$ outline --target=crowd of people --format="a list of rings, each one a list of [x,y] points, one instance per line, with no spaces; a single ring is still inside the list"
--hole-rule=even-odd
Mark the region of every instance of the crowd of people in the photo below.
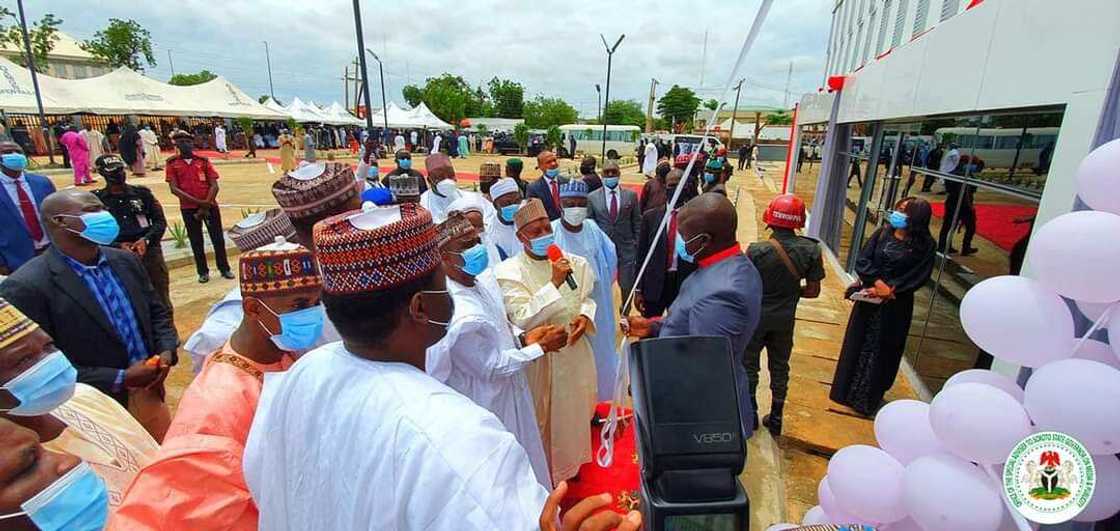
[[[295,161],[269,189],[280,208],[247,216],[227,233],[239,249],[235,273],[224,253],[214,253],[220,275],[237,281],[180,348],[160,243],[167,221],[150,189],[126,183],[127,160],[109,152],[93,161],[104,188],[55,190],[47,178],[27,172],[24,151],[14,142],[0,142],[0,172],[11,202],[0,292],[0,429],[6,461],[33,473],[0,475],[0,523],[43,529],[370,529],[395,528],[498,529],[638,529],[642,515],[599,511],[611,497],[587,497],[558,518],[560,500],[591,458],[591,428],[597,403],[612,400],[619,364],[616,337],[725,336],[734,356],[743,436],[762,426],[780,435],[797,302],[818,295],[824,272],[818,243],[795,234],[805,223],[805,204],[793,195],[778,196],[762,216],[772,235],[745,248],[736,239],[738,216],[724,186],[732,171],[724,149],[660,159],[639,193],[622,184],[618,163],[585,158],[576,177],[561,176],[556,154],[543,150],[536,158],[537,177],[525,180],[521,158],[482,164],[478,192],[462,189],[450,156],[437,149],[424,160],[424,173],[412,166],[411,137],[394,153],[392,171],[380,172],[377,140],[367,135],[355,170],[348,163]],[[888,325],[906,318],[928,244],[928,203],[910,198],[896,207],[897,218],[860,254],[861,289],[890,303],[861,310],[855,321]],[[166,161],[165,175],[188,229],[201,283],[210,280],[201,229],[205,225],[214,248],[224,250],[216,166],[195,152],[191,133],[176,131],[177,153]],[[841,367],[849,374],[835,399],[864,405],[880,399],[887,369],[867,377],[861,357],[871,348],[894,349],[898,338],[868,327],[842,353]],[[171,415],[164,382],[181,349],[188,353],[196,375]],[[761,349],[767,349],[773,402],[760,423],[756,399]],[[634,296],[634,308],[618,307],[614,286]]]

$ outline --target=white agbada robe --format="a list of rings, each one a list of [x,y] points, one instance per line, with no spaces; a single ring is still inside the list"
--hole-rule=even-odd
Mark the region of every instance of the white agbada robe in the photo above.
[[[511,224],[507,225],[500,220],[496,220],[490,231],[493,243],[497,247],[501,249],[507,259],[521,253],[523,249],[523,245],[517,237],[515,224]]]
[[[453,197],[442,197],[435,193],[433,189],[431,188],[422,193],[420,199],[420,205],[431,212],[433,219],[433,223],[438,224],[446,220],[451,204],[457,200],[466,196],[477,196],[477,200],[482,204],[484,221],[488,219],[492,219],[495,214],[495,210],[491,204],[483,199],[479,193],[467,190],[459,189],[457,194]],[[473,203],[476,198],[469,198]]]
[[[572,291],[565,283],[558,289],[551,282],[551,263],[547,260],[534,260],[526,252],[500,263],[495,271],[510,321],[519,328],[527,330],[546,324],[563,326],[570,332],[569,324],[580,314],[592,320],[583,337],[558,352],[548,353],[534,361],[526,371],[545,450],[550,457],[551,477],[555,483],[569,479],[578,473],[580,466],[591,461],[590,423],[596,404],[596,386],[595,363],[590,340],[597,332],[595,323],[596,307],[592,294],[596,281],[595,273],[584,258],[564,253],[571,263],[573,276],[578,288]]]
[[[259,529],[271,531],[359,530],[462,530],[536,529],[548,492],[538,483],[524,449],[494,415],[410,364],[370,361],[350,354],[339,341],[309,352],[286,372],[267,375],[243,457],[245,481],[260,512]]]
[[[225,127],[219,126],[214,129],[215,140],[215,144],[218,151],[227,151],[226,134]]]
[[[489,267],[493,267],[502,261],[491,233],[495,225],[499,223],[497,219],[497,211],[493,207],[491,202],[487,200],[479,193],[465,194],[451,203],[448,208],[448,212],[459,210],[464,212],[472,210],[480,211],[483,219],[483,229],[479,235],[482,243],[487,251]]]
[[[104,149],[105,136],[99,131],[95,129],[83,129],[79,134],[83,137],[87,144],[89,151],[90,168],[95,169],[94,164],[97,158],[106,153]]]
[[[211,307],[201,326],[188,338],[183,347],[190,355],[194,374],[197,375],[201,370],[208,356],[222,348],[240,324],[244,316],[240,288],[235,287]],[[342,340],[330,319],[325,319],[321,335],[312,348]]]
[[[442,141],[442,136],[436,135],[433,140],[432,148],[431,153],[440,153],[440,145]]]
[[[647,143],[644,154],[642,169],[643,174],[647,176],[652,176],[655,172],[658,160],[658,152],[656,146],[652,143]]]
[[[405,139],[403,135],[398,134],[394,138],[394,145],[395,151],[400,151],[405,149],[406,145]]]
[[[565,228],[560,220],[552,221],[552,228],[556,243],[564,252],[584,257],[595,271],[597,280],[593,293],[596,306],[595,327],[600,332],[591,338],[596,367],[597,381],[597,396],[599,401],[608,401],[613,399],[615,383],[618,371],[619,359],[615,335],[606,332],[613,330],[616,325],[613,292],[613,282],[618,270],[615,245],[593,220],[588,219],[583,222],[580,232],[572,232]]]
[[[539,345],[521,347],[515,338],[521,333],[513,327],[506,315],[501,291],[491,268],[477,276],[475,286],[464,286],[448,276],[447,285],[456,307],[445,337],[427,351],[426,372],[494,414],[515,437],[525,450],[538,480],[544,488],[551,489],[548,466],[524,369],[546,353]]]

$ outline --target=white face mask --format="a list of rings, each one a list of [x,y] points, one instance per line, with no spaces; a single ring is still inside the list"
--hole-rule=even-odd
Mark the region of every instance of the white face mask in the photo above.
[[[459,194],[459,190],[456,182],[452,179],[446,179],[439,181],[436,185],[436,191],[440,195],[447,198],[457,198]]]
[[[572,226],[580,226],[587,217],[588,213],[588,209],[585,207],[570,207],[566,208],[563,208],[562,215],[565,222]]]

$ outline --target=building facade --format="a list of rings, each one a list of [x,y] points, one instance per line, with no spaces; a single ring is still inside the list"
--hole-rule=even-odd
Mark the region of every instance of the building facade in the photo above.
[[[794,191],[806,197],[811,207],[809,234],[820,238],[845,270],[852,271],[858,250],[900,198],[911,196],[926,198],[934,207],[933,236],[939,240],[938,262],[928,283],[918,294],[905,359],[915,381],[927,397],[938,391],[949,376],[964,369],[989,366],[992,359],[970,342],[960,326],[958,305],[966,290],[987,277],[1031,272],[1024,255],[1034,227],[1075,208],[1075,169],[1091,147],[1120,51],[1120,2],[1107,0],[841,0],[835,2],[823,85],[843,88],[803,96],[799,108],[800,151],[821,154],[792,178]],[[1018,369],[996,363],[996,369],[1011,374]]]
[[[44,74],[54,77],[68,79],[81,79],[99,76],[113,71],[111,67],[99,61],[93,56],[81,48],[79,41],[64,32],[57,32],[58,40],[47,57],[47,66]],[[25,58],[23,49],[8,46],[0,47],[0,55],[19,64],[25,64]]]

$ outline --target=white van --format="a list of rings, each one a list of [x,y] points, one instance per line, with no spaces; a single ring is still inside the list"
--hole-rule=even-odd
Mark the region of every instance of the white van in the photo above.
[[[598,154],[602,152],[604,126],[588,124],[567,124],[559,127],[565,136],[561,146],[558,150],[558,155],[563,158],[571,155],[568,151],[570,144],[568,140],[569,136],[575,139],[576,145],[576,151],[588,154]],[[635,153],[641,133],[641,127],[627,125],[606,125],[606,153],[607,157],[616,159],[623,155],[630,155]]]

